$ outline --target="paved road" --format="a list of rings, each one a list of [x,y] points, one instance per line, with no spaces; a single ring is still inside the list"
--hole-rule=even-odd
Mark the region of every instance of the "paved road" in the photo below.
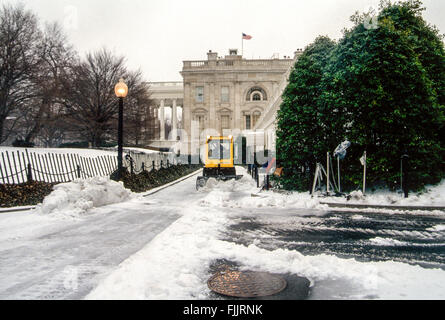
[[[401,215],[391,215],[379,213],[363,212],[359,213],[343,212],[327,212],[323,215],[315,214],[315,210],[298,210],[298,216],[295,210],[274,210],[274,214],[270,215],[270,209],[252,209],[233,218],[233,222],[224,234],[223,239],[241,244],[248,245],[256,239],[262,239],[258,246],[268,250],[285,249],[298,251],[306,256],[313,256],[325,254],[348,259],[352,258],[361,262],[394,261],[430,269],[440,269],[445,270],[445,218],[441,216]],[[316,281],[308,299],[349,299],[359,297],[363,298],[363,292],[348,281],[340,277],[336,279],[325,279]],[[298,279],[291,278],[294,275],[282,274],[288,280],[289,288],[299,288]],[[280,299],[295,299],[297,295],[291,290],[286,290],[281,294]],[[416,285],[420,291],[425,290],[423,284],[420,280]],[[438,299],[433,295],[425,295],[431,299]],[[379,296],[371,296],[364,297],[373,299]]]
[[[441,216],[409,215],[393,215],[378,213],[327,212],[323,215],[315,215],[309,210],[300,210],[304,215],[295,216],[296,210],[275,210],[273,215],[266,209],[255,209],[255,214],[241,215],[234,219],[226,234],[226,238],[237,243],[248,244],[258,237],[262,238],[261,247],[270,250],[281,248],[298,251],[305,255],[327,254],[345,258],[354,258],[362,262],[377,261],[395,261],[422,266],[428,268],[440,268],[445,270],[445,229],[435,229],[439,226],[445,226],[445,218]]]
[[[188,201],[193,201],[202,195],[196,193],[188,195],[195,187],[195,178],[193,177],[175,185],[175,191],[184,196],[172,197],[170,189],[165,189],[151,196],[135,201],[95,209],[87,216],[78,221],[49,219],[28,212],[4,213],[0,215],[0,299],[81,299],[107,274],[128,257],[139,250],[180,216],[181,210]]]

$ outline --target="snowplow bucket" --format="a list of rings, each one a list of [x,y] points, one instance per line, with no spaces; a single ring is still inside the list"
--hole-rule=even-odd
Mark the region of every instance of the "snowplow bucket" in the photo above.
[[[196,184],[196,190],[198,190],[206,185],[208,179],[213,178],[217,180],[218,181],[226,181],[234,179],[237,180],[241,179],[244,176],[242,175],[222,175],[218,176],[213,176],[215,177],[210,176],[204,177],[206,176],[201,176],[197,177]]]

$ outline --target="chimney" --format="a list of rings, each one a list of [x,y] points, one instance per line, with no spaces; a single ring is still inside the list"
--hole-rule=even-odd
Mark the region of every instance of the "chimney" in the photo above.
[[[208,50],[210,51],[207,54],[208,57],[208,61],[212,61],[217,60],[217,52],[212,52],[212,50]]]

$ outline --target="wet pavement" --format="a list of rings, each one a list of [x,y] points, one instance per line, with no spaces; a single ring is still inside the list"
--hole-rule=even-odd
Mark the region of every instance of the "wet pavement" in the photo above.
[[[267,208],[257,208],[235,214],[231,224],[220,239],[247,246],[253,243],[258,247],[268,250],[285,249],[298,251],[306,256],[325,254],[347,259],[352,258],[360,262],[395,261],[427,268],[437,268],[445,270],[445,218],[438,216],[406,215],[363,212],[341,212],[335,211],[327,212],[304,209],[298,210],[274,209],[272,214]],[[342,279],[325,279],[309,285],[308,279],[295,274],[280,274],[288,283],[286,289],[277,295],[255,299],[280,300],[323,299],[350,299],[355,296],[361,299],[377,299],[377,295],[362,295],[361,289]],[[228,265],[236,269],[240,267],[237,263],[222,260],[214,262],[210,271],[217,271],[220,265]],[[234,299],[211,293],[210,299]]]
[[[256,214],[240,215],[233,219],[233,223],[224,235],[225,239],[241,244],[248,245],[257,240],[257,246],[269,250],[281,248],[298,251],[304,255],[313,255],[326,254],[333,255],[343,258],[353,258],[360,262],[379,261],[396,261],[421,266],[427,268],[440,268],[445,270],[445,218],[437,216],[408,215],[359,212],[328,212],[322,215],[318,212],[307,210],[308,214],[303,216],[287,211],[274,210],[273,215],[263,209],[257,210]]]

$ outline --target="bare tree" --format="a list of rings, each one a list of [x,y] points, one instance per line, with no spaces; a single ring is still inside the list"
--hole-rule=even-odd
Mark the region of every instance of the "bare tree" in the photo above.
[[[124,57],[119,57],[104,48],[94,53],[87,54],[85,61],[81,61],[72,67],[72,72],[70,80],[65,82],[64,88],[66,96],[65,104],[67,108],[68,116],[72,125],[74,130],[81,136],[91,142],[93,146],[99,146],[117,129],[117,121],[118,101],[114,92],[114,87],[120,78],[124,78],[128,86],[130,94],[125,103],[130,106],[135,102],[130,98],[133,93],[137,93],[138,99],[143,100],[141,80],[141,76],[140,72],[129,72],[125,66],[125,61]]]
[[[125,101],[124,110],[124,137],[127,144],[131,144],[136,146],[140,146],[145,142],[147,118],[149,114],[149,109],[151,102],[148,83],[142,82],[140,72],[136,72],[132,74],[131,73],[130,82],[132,89]]]
[[[149,104],[148,87],[142,83],[140,71],[129,72],[125,66],[125,57],[117,56],[105,49],[87,54],[85,59],[79,59],[75,51],[68,43],[62,28],[57,24],[47,24],[42,32],[39,28],[36,16],[21,6],[4,5],[0,9],[0,144],[14,134],[28,144],[37,139],[48,147],[61,142],[67,132],[89,141],[94,146],[99,146],[108,138],[114,140],[117,126],[117,99],[114,93],[114,86],[121,77],[125,79],[131,93],[125,102],[126,138],[138,146],[143,136],[143,119]]]
[[[15,124],[8,126],[9,130],[5,133],[5,121],[11,118],[18,119],[21,117],[19,109],[27,103],[34,95],[32,76],[39,64],[38,46],[41,35],[37,23],[37,17],[32,13],[24,9],[23,5],[20,4],[15,7],[11,5],[3,5],[0,9],[0,143],[4,142],[8,137],[9,133],[14,131]]]
[[[38,136],[43,128],[47,127],[45,131],[46,142],[50,131],[50,137],[59,130],[56,124],[63,121],[65,114],[62,103],[64,95],[62,84],[63,78],[70,76],[69,69],[75,61],[76,53],[68,43],[65,34],[58,23],[46,24],[41,43],[38,45],[38,53],[40,58],[40,62],[36,71],[32,76],[32,80],[36,91],[31,106],[26,107],[28,111],[32,116],[32,122],[27,125],[28,130],[25,137],[25,142],[31,142]]]

